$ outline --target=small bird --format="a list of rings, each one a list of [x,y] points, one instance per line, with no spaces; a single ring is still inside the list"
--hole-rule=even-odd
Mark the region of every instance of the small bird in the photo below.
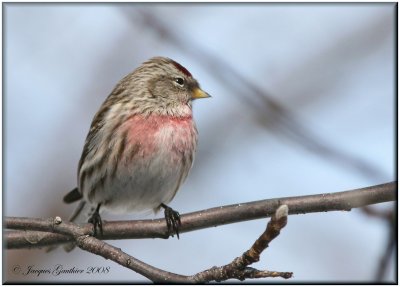
[[[192,100],[210,97],[208,93],[204,92],[188,70],[174,60],[163,57],[154,57],[144,63],[121,80],[116,86],[95,115],[86,139],[78,167],[78,186],[64,197],[65,204],[80,201],[70,220],[78,223],[89,222],[93,223],[95,236],[98,228],[102,234],[102,221],[99,213],[104,210],[116,213],[140,212],[150,210],[156,212],[163,208],[169,234],[179,236],[180,217],[178,213],[167,205],[174,197],[190,171],[194,160],[198,134],[192,112]]]

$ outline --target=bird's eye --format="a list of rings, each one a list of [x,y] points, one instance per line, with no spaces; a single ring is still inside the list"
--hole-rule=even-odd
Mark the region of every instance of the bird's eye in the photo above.
[[[183,86],[184,84],[184,79],[180,77],[176,77],[174,80],[178,85]]]

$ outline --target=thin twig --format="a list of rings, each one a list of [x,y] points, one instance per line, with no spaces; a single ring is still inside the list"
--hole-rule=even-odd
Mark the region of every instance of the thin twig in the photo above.
[[[231,205],[218,207],[182,215],[180,232],[182,233],[232,223],[263,218],[271,216],[278,207],[283,204],[288,205],[290,214],[303,214],[316,212],[337,211],[342,211],[377,203],[396,200],[397,182],[392,182],[375,186],[341,192],[294,197],[278,198]],[[48,245],[65,243],[72,240],[71,237],[59,235],[55,236],[47,232],[53,232],[46,220],[29,218],[7,217],[5,221],[5,227],[9,229],[20,229],[25,231],[17,233],[15,231],[5,233],[6,245],[8,249],[41,247]],[[150,220],[116,221],[103,223],[103,239],[164,238],[168,238],[168,232],[164,219]],[[84,234],[92,235],[92,224],[81,225],[80,229]]]
[[[292,272],[262,271],[252,268],[247,267],[256,262],[258,262],[261,254],[268,246],[270,242],[280,234],[280,230],[287,225],[288,205],[283,205],[278,208],[268,224],[266,229],[256,241],[249,250],[242,254],[242,256],[236,258],[230,263],[221,267],[214,267],[194,275],[194,279],[196,283],[214,281],[220,282],[232,278],[243,280],[249,278],[272,277],[281,277],[287,279],[292,277]]]

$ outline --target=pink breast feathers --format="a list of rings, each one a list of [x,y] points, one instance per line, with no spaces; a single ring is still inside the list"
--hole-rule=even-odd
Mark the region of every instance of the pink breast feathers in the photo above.
[[[139,156],[145,157],[160,151],[177,153],[180,154],[192,151],[195,147],[197,134],[192,117],[192,115],[181,117],[177,117],[153,115],[152,116],[144,117],[140,115],[134,115],[126,122],[128,144],[132,146],[139,145]]]

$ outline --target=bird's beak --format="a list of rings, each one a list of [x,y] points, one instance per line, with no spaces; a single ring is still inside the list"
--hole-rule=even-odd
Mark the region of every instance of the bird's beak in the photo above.
[[[212,97],[207,93],[203,91],[203,90],[198,87],[197,87],[193,90],[192,95],[192,99],[196,99],[207,98]]]

